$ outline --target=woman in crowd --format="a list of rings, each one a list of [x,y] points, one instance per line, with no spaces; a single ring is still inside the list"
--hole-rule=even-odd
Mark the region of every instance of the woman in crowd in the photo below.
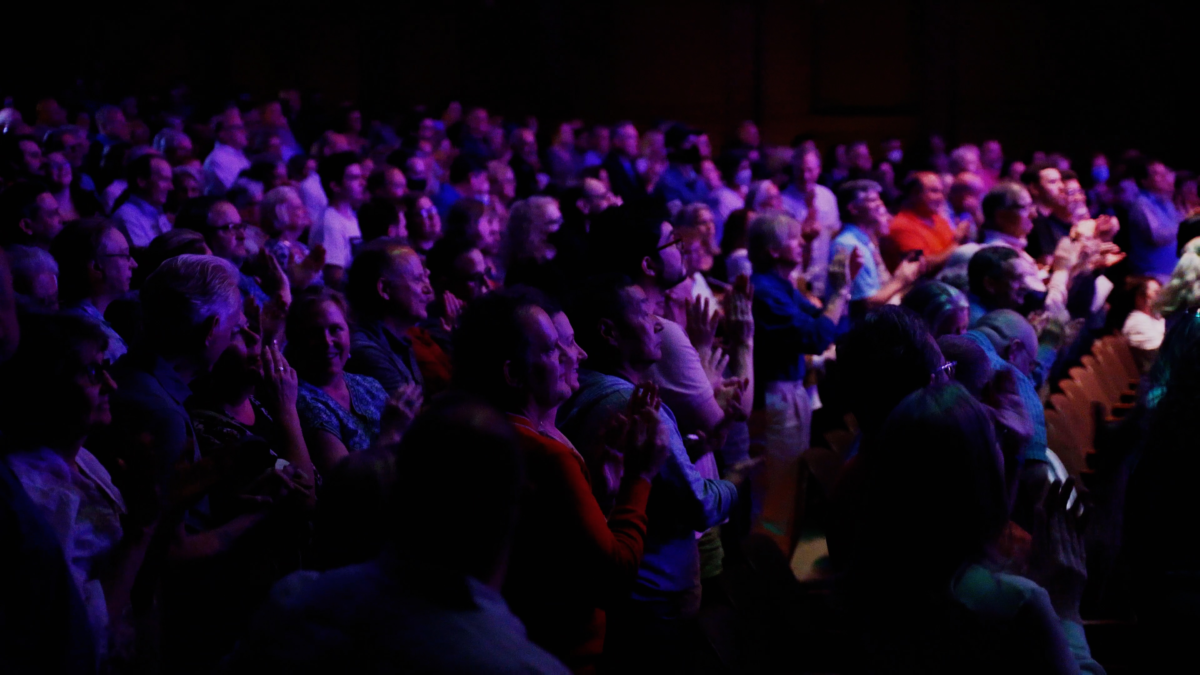
[[[726,220],[719,247],[721,252],[714,263],[713,276],[730,284],[740,275],[750,276],[753,271],[748,255],[748,224],[757,214],[747,209],[740,209],[731,213]]]
[[[500,257],[504,231],[504,223],[499,211],[475,199],[460,199],[450,209],[447,217],[445,234],[447,238],[464,238],[482,252],[488,265],[490,279],[496,280],[496,270],[502,269]]]
[[[106,369],[107,336],[97,325],[76,316],[31,317],[22,324],[22,338],[16,355],[0,369],[0,385],[8,392],[21,392],[0,409],[8,455],[5,459],[57,534],[87,610],[101,657],[118,656],[130,648],[131,619],[127,614],[133,582],[145,558],[157,516],[153,507],[132,511],[101,462],[84,447],[89,434],[111,423],[108,396],[115,386]],[[154,503],[137,499],[129,501],[130,507]]]
[[[1005,480],[1005,463],[989,412],[958,383],[936,384],[908,395],[893,411],[870,449],[864,448],[865,496],[858,533],[860,550],[850,571],[849,586],[860,629],[862,665],[869,671],[946,673],[969,672],[1103,672],[1091,657],[1078,613],[1086,573],[1079,516],[1082,500],[1067,508],[1071,485],[1050,487],[1036,532],[1028,576],[1049,585],[1045,588],[1031,579],[999,572],[998,541],[1007,526],[1013,489]],[[896,551],[920,551],[919,555],[897,556]]]
[[[311,250],[300,240],[311,226],[311,218],[296,188],[286,185],[273,189],[264,196],[261,206],[261,228],[269,237],[265,248],[288,273],[293,290],[301,290],[310,286],[324,284],[320,273],[324,266],[324,248],[318,244]]]
[[[96,219],[69,223],[55,239],[50,250],[59,264],[59,293],[60,305],[65,312],[85,317],[97,323],[109,338],[105,356],[110,362],[114,362],[128,350],[128,346],[104,316],[111,303],[129,292],[134,271],[138,266],[130,252],[130,247],[124,235],[108,221]]]
[[[666,442],[657,413],[657,395],[645,389],[629,412],[625,437],[636,440],[614,444],[625,450],[625,471],[614,512],[607,520],[593,496],[587,471],[579,454],[554,427],[554,414],[578,386],[577,367],[582,351],[561,347],[560,333],[534,293],[517,290],[486,295],[468,308],[455,339],[456,383],[506,412],[517,433],[525,459],[527,493],[512,550],[505,589],[506,600],[524,623],[531,639],[566,662],[576,672],[594,672],[603,649],[604,615],[600,608],[608,594],[634,578],[641,560],[647,521],[645,511],[651,481],[666,458]]]
[[[287,352],[300,378],[297,406],[306,441],[316,472],[326,472],[350,453],[366,450],[377,443],[388,444],[395,442],[407,421],[399,422],[393,414],[384,420],[384,412],[389,400],[388,394],[378,382],[368,377],[346,373],[344,367],[350,355],[350,331],[347,321],[347,305],[342,295],[327,288],[303,295],[293,302],[287,321]],[[397,404],[403,403],[410,420],[414,409],[413,396],[418,396],[409,387],[400,389]]]

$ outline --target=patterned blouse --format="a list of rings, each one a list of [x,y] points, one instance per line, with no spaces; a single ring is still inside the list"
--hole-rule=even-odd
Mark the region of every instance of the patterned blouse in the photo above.
[[[351,409],[347,410],[321,389],[303,380],[300,381],[297,408],[304,433],[321,430],[326,431],[340,439],[350,453],[369,449],[379,435],[381,414],[389,397],[385,389],[373,378],[345,372],[344,376],[351,400]]]

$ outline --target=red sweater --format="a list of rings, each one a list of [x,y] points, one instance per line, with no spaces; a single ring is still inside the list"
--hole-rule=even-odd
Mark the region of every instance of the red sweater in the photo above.
[[[607,521],[592,493],[587,467],[574,449],[538,432],[525,417],[508,415],[517,432],[526,463],[526,484],[503,592],[513,612],[524,622],[530,639],[564,661],[575,672],[593,672],[604,643],[605,617],[601,607],[614,592],[624,591],[635,578],[642,558],[647,519],[645,512],[651,483],[641,479],[623,483],[613,514]]]

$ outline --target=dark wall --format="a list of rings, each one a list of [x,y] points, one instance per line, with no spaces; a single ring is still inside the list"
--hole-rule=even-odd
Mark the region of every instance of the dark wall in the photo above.
[[[1111,151],[1134,145],[1177,161],[1200,150],[1193,128],[1196,6],[1107,0],[975,0],[616,0],[605,2],[582,0],[460,0],[374,3],[320,2],[139,0],[110,8],[108,16],[92,16],[86,6],[34,18],[0,47],[6,63],[0,87],[28,106],[36,93],[69,87],[80,77],[109,91],[150,91],[183,79],[200,94],[269,93],[281,85],[321,90],[329,100],[356,99],[370,112],[423,102],[438,106],[453,98],[482,103],[510,115],[537,112],[544,121],[576,116],[592,120],[682,118],[705,127],[719,139],[744,117],[758,120],[768,140],[782,143],[801,131],[831,141],[899,135],[913,140],[934,129],[956,142],[999,136],[1014,153],[1038,148],[1082,153],[1096,146]]]

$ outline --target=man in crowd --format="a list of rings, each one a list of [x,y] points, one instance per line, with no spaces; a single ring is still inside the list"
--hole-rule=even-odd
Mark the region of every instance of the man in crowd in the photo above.
[[[414,250],[393,240],[382,239],[367,245],[355,258],[349,273],[347,295],[357,319],[351,333],[351,358],[347,365],[347,371],[375,378],[390,393],[407,384],[424,384],[408,332],[428,317],[428,305],[433,299],[433,291],[420,257]]]
[[[614,128],[610,150],[602,165],[608,175],[612,192],[623,200],[631,203],[645,197],[646,191],[636,168],[639,137],[638,131],[631,121],[619,122]]]
[[[363,202],[366,182],[358,156],[352,152],[347,151],[333,154],[321,160],[318,169],[322,186],[330,201],[320,220],[314,223],[310,236],[310,244],[322,244],[326,250],[325,282],[336,288],[342,285],[345,273],[353,258],[353,247],[362,237],[356,214],[357,207]]]
[[[62,230],[62,223],[57,203],[46,184],[38,181],[27,181],[8,186],[0,195],[0,246],[9,247],[14,245],[33,246],[48,250],[54,237]]]
[[[704,201],[707,196],[707,187],[697,171],[701,158],[698,142],[701,132],[681,124],[675,124],[667,132],[665,138],[668,151],[668,166],[655,186],[654,193],[671,207],[674,202],[680,207],[693,203]]]
[[[131,161],[127,169],[128,192],[126,202],[117,208],[111,217],[126,233],[131,244],[137,248],[146,248],[154,238],[171,230],[172,225],[164,213],[163,208],[173,187],[171,166],[166,160],[154,153],[147,153]]]
[[[974,173],[962,172],[956,175],[950,187],[948,196],[949,218],[951,226],[957,230],[964,222],[969,224],[969,233],[964,241],[971,242],[978,241],[979,231],[982,226],[983,218],[980,209],[980,201],[985,191],[983,178]]]
[[[879,240],[888,235],[892,218],[882,201],[880,184],[867,180],[849,180],[838,188],[839,209],[844,227],[833,242],[833,259],[843,266],[856,254],[862,261],[862,268],[852,282],[850,298],[855,315],[862,316],[867,311],[889,303],[893,297],[904,294],[920,277],[925,263],[919,259],[906,260],[897,267],[894,274],[890,273],[883,261],[879,248]]]
[[[1021,176],[1021,181],[1027,188],[1034,202],[1037,211],[1033,219],[1033,229],[1029,236],[1027,252],[1036,260],[1045,262],[1052,256],[1059,241],[1070,234],[1072,221],[1066,190],[1060,170],[1049,163],[1034,163]]]
[[[226,117],[216,122],[215,129],[218,139],[214,148],[205,160],[203,166],[206,177],[205,194],[222,194],[231,188],[241,171],[249,168],[251,164],[243,152],[248,143],[246,130],[239,116],[235,117],[227,113]]]
[[[432,197],[442,219],[446,220],[450,208],[462,198],[472,198],[485,203],[489,200],[489,184],[486,164],[475,156],[464,153],[455,158],[451,164],[448,183],[443,183],[437,194]]]
[[[1133,176],[1137,181],[1140,192],[1130,211],[1131,230],[1130,237],[1130,260],[1133,273],[1154,277],[1165,285],[1179,259],[1176,253],[1176,239],[1182,217],[1173,200],[1175,175],[1162,161],[1150,160],[1134,166]]]
[[[884,239],[882,251],[884,259],[891,269],[896,269],[903,260],[919,251],[929,269],[939,269],[970,232],[966,222],[954,230],[942,212],[945,201],[941,179],[934,172],[918,172],[905,181],[902,188],[903,202],[899,213],[892,222],[889,236]]]
[[[805,260],[801,268],[803,276],[809,283],[812,293],[818,297],[824,297],[828,289],[828,282],[831,239],[842,229],[838,214],[838,202],[832,191],[817,182],[821,173],[821,162],[819,153],[814,149],[803,145],[795,150],[792,163],[792,181],[781,195],[784,211],[801,224],[807,246]]]

